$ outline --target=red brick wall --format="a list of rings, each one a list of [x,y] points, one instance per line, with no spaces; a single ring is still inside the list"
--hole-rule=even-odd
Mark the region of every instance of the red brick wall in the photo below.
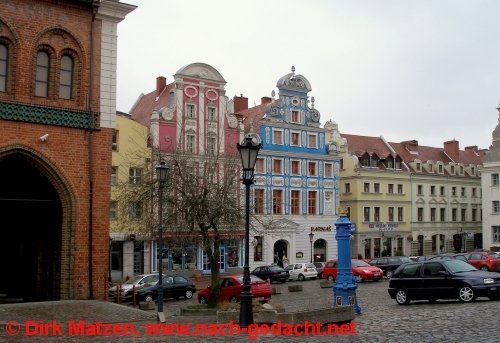
[[[0,120],[0,155],[12,148],[20,148],[53,168],[49,177],[58,191],[63,205],[63,218],[61,286],[61,298],[85,299],[91,297],[101,299],[106,299],[109,258],[109,212],[112,129],[102,129],[93,131],[55,126]],[[7,93],[0,93],[0,101],[13,101],[32,104],[81,110],[88,110],[86,99],[91,91],[90,110],[99,111],[100,43],[101,26],[99,22],[94,22],[94,50],[91,49],[91,34],[92,12],[90,7],[73,1],[37,0],[3,0],[0,9],[1,30],[0,38],[9,44],[11,64]],[[76,67],[74,98],[70,100],[58,99],[57,94],[58,78],[51,78],[48,98],[33,97],[36,48],[40,43],[51,47],[56,57],[67,48],[76,54]],[[89,135],[92,135],[93,191],[93,239],[92,243],[93,255],[92,263],[89,264],[89,186],[90,182],[89,165]],[[88,265],[92,265],[92,292],[89,286]],[[94,66],[93,87],[90,87],[90,70],[92,62]],[[58,58],[53,58],[50,68],[58,69]],[[39,137],[48,133],[50,138],[42,143]]]

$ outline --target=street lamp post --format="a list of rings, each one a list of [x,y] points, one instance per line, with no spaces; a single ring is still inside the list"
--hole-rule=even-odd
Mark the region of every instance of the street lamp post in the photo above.
[[[158,303],[157,312],[158,321],[165,322],[165,317],[163,311],[163,286],[162,273],[163,265],[162,267],[163,251],[163,224],[162,220],[163,198],[163,191],[165,187],[169,171],[169,168],[164,161],[161,161],[159,165],[156,168],[157,178],[159,182],[159,192],[158,215],[158,249],[159,253],[158,254],[159,258],[158,263],[158,272],[159,278],[157,286],[157,292],[158,296],[157,299]]]
[[[246,135],[242,144],[238,144],[237,147],[241,157],[243,172],[242,182],[245,186],[245,255],[245,264],[243,268],[243,285],[240,297],[240,327],[247,327],[253,323],[252,296],[249,260],[249,219],[250,187],[254,181],[254,169],[259,149],[261,148],[261,141],[259,135],[250,133]]]
[[[312,233],[312,230],[309,234],[310,244],[310,261],[312,264],[313,260],[313,243],[314,233]]]

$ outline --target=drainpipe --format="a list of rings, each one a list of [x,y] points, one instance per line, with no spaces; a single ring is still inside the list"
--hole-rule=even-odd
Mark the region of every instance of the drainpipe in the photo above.
[[[87,136],[88,141],[89,177],[89,203],[88,220],[89,224],[88,231],[88,277],[89,299],[94,299],[93,286],[93,212],[94,176],[93,153],[93,133],[94,127],[90,127]],[[89,94],[87,103],[87,107],[89,118],[93,115],[92,111],[93,99],[93,84],[94,62],[94,30],[95,18],[100,4],[100,0],[94,0],[92,3],[92,18],[90,34],[90,69],[89,82]]]

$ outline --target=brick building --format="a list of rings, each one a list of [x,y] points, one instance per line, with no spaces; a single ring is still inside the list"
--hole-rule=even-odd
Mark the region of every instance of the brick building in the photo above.
[[[0,268],[10,281],[0,285],[0,295],[24,301],[69,299],[106,298],[109,252],[109,209],[112,135],[115,123],[116,35],[117,24],[136,7],[115,1],[70,0],[64,1],[3,0],[0,9],[0,147],[0,197],[4,246],[0,250]]]

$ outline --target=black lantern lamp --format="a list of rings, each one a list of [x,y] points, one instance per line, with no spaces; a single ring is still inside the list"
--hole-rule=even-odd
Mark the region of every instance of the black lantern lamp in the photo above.
[[[243,268],[243,285],[240,297],[241,301],[240,306],[240,327],[247,327],[253,323],[252,294],[249,261],[249,219],[250,187],[254,180],[254,169],[258,153],[261,147],[261,141],[259,135],[252,133],[250,133],[245,136],[243,143],[237,145],[241,158],[243,170],[243,175],[242,182],[245,186],[246,190],[245,217],[245,264]]]
[[[167,180],[169,172],[169,168],[165,161],[161,161],[159,165],[156,166],[157,179],[159,183],[159,192],[158,215],[158,221],[159,225],[158,232],[158,257],[159,255],[158,264],[158,274],[159,278],[157,286],[157,295],[158,293],[157,302],[158,300],[157,313],[158,321],[165,322],[165,317],[163,311],[163,286],[162,273],[163,265],[162,267],[163,253],[163,222],[162,218],[163,210],[163,191],[166,185]]]

